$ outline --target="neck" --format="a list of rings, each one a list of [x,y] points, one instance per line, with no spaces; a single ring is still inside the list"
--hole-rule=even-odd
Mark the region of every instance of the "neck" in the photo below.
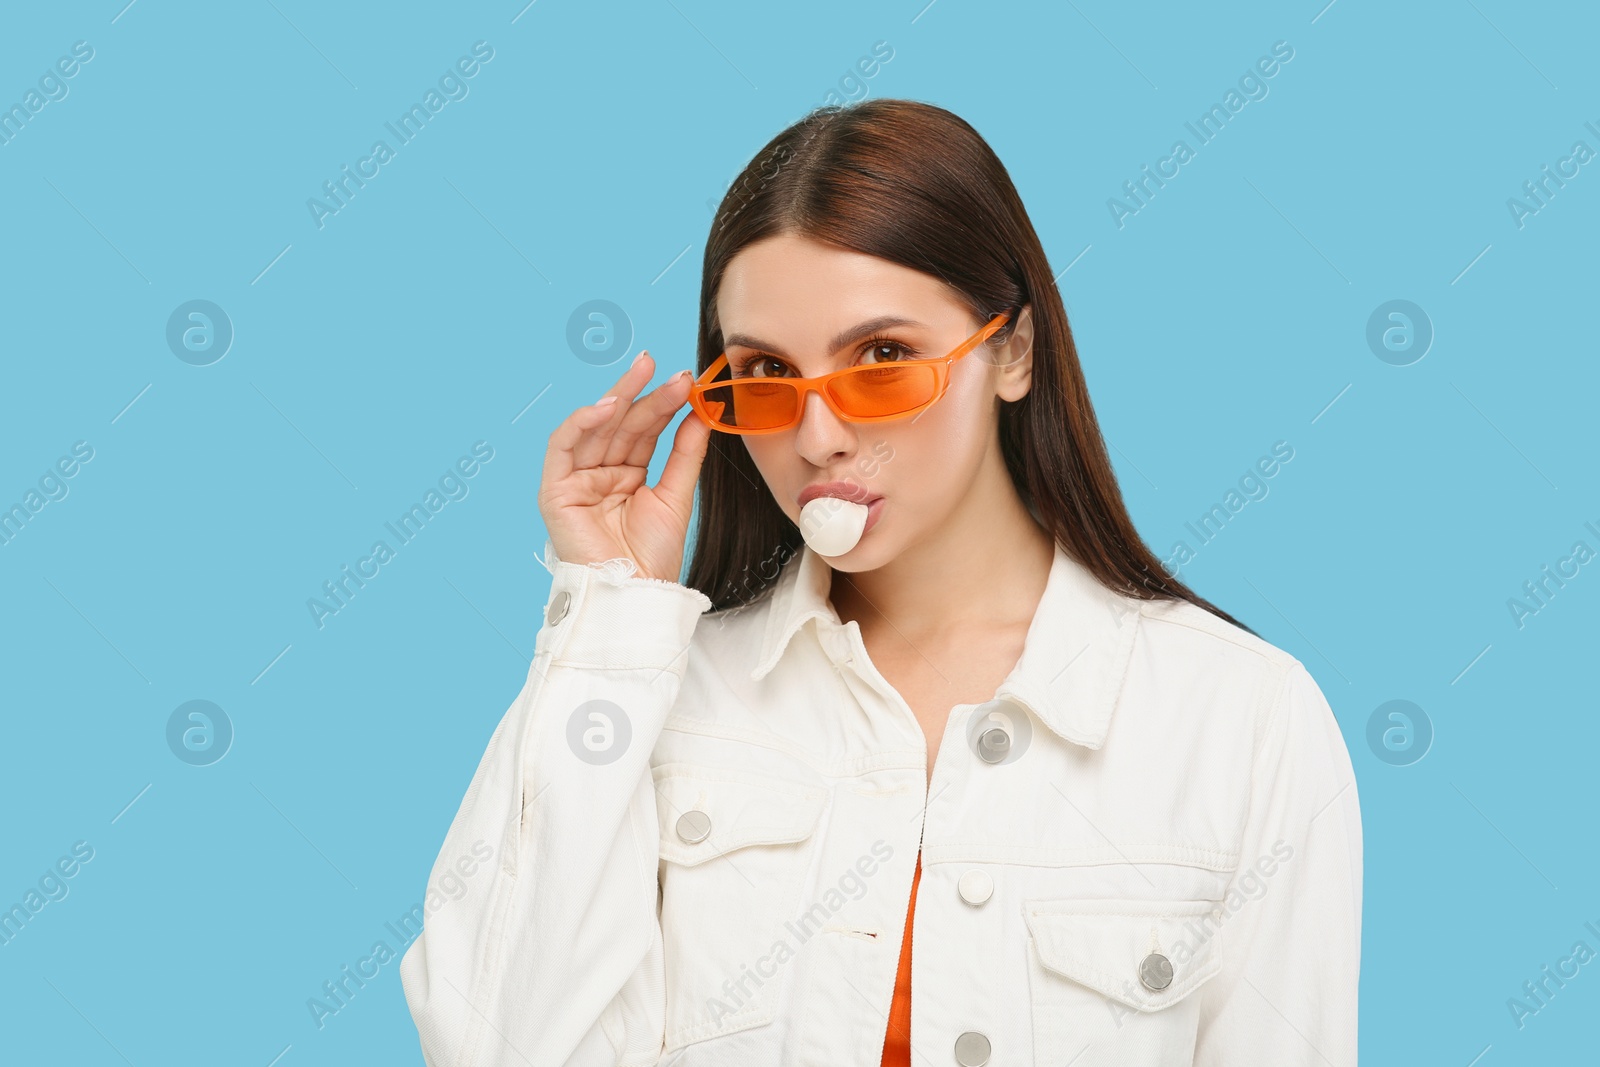
[[[1046,584],[1055,549],[1053,538],[1030,514],[1003,471],[1001,477],[985,479],[991,489],[970,494],[955,514],[881,567],[860,573],[833,572],[830,598],[842,622],[855,621],[864,632],[886,625],[911,642],[956,632],[973,625],[1026,625],[1032,618]]]

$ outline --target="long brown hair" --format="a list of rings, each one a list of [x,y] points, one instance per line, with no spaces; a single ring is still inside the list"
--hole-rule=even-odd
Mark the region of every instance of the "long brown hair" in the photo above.
[[[1034,325],[1032,383],[1024,398],[1001,404],[999,429],[1005,463],[1021,499],[1063,550],[1111,589],[1143,599],[1184,599],[1248,630],[1167,572],[1136,531],[1121,495],[1087,390],[1062,300],[1039,238],[1001,161],[970,124],[944,108],[906,99],[878,98],[851,105],[818,107],[772,139],[735,180],[715,213],[703,260],[697,368],[702,374],[724,349],[715,301],[727,264],[743,247],[788,232],[881,258],[940,278],[969,305],[974,321],[983,322],[1005,309],[1014,316],[991,343],[1005,342],[1021,305],[1031,305]],[[713,432],[699,480],[698,519],[687,583],[711,598],[715,610],[746,605],[760,596],[803,542],[799,529],[778,507],[739,436]]]

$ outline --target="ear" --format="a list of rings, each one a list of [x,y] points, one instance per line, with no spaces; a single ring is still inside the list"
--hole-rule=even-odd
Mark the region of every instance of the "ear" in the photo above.
[[[1031,305],[1022,305],[1005,344],[993,353],[991,361],[997,368],[998,378],[995,391],[1001,399],[1014,402],[1027,394],[1031,386],[1032,357],[1034,332]]]

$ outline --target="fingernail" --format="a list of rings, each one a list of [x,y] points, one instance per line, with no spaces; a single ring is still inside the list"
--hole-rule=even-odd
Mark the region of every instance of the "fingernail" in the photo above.
[[[596,407],[605,407],[612,404],[618,399],[617,395],[609,395],[596,402]]]
[[[684,379],[688,377],[690,373],[687,369],[680,371],[672,377],[672,381],[676,382]]]

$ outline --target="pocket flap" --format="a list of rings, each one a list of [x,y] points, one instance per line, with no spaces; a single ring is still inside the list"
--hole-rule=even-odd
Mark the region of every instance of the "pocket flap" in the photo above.
[[[827,801],[827,788],[782,780],[769,775],[724,768],[693,768],[680,764],[664,764],[654,769],[661,858],[688,867],[749,845],[793,843],[807,838],[815,831]],[[682,824],[680,834],[680,821],[691,812],[701,813]],[[702,840],[692,840],[705,832]]]
[[[1220,928],[1222,914],[1219,902],[1115,899],[1025,900],[1022,911],[1039,961],[1044,967],[1138,1011],[1157,1011],[1181,1000],[1221,969]],[[1164,987],[1154,989],[1142,979],[1142,967],[1158,986],[1170,965],[1170,979]]]

